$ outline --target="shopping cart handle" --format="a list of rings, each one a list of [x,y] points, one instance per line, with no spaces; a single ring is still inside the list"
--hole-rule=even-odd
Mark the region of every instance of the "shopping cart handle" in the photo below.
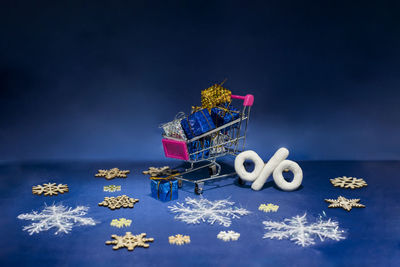
[[[231,98],[235,99],[239,99],[244,100],[243,105],[246,106],[252,106],[254,102],[254,96],[250,94],[245,95],[247,96],[231,95]]]

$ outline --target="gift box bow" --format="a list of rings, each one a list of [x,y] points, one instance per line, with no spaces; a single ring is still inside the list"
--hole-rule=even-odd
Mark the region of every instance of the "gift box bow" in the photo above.
[[[170,200],[172,200],[172,189],[173,185],[172,184],[172,180],[173,180],[175,176],[179,175],[181,173],[177,173],[172,175],[171,175],[167,177],[150,177],[150,180],[158,181],[157,186],[157,197],[160,198],[160,192],[159,188],[162,181],[168,181],[170,184],[170,189],[171,193],[170,196]]]
[[[201,92],[201,99],[202,107],[208,109],[211,113],[211,109],[216,106],[222,103],[231,101],[231,91],[223,87],[222,88],[222,84],[216,84],[206,89]]]

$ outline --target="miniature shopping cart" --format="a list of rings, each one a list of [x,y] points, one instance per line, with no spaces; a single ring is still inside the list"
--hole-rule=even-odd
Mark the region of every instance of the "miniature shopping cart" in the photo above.
[[[243,106],[240,112],[239,118],[189,140],[185,140],[169,137],[163,134],[162,143],[166,157],[183,160],[190,163],[191,167],[185,170],[175,177],[178,181],[178,186],[181,187],[183,182],[190,182],[195,184],[195,194],[201,194],[203,190],[204,182],[212,180],[237,175],[234,173],[221,174],[221,165],[216,162],[216,159],[228,155],[235,156],[244,150],[250,111],[254,101],[254,96],[250,94],[245,96],[231,95],[231,99],[243,100]],[[187,174],[208,167],[209,169],[210,177],[193,180],[184,176]]]

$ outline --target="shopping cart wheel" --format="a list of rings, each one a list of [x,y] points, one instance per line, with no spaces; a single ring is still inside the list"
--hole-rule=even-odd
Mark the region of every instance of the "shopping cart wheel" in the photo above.
[[[195,194],[199,195],[202,194],[203,189],[203,185],[201,184],[202,185],[195,183]]]
[[[238,184],[241,185],[245,185],[245,181],[239,177],[238,178]]]
[[[183,185],[183,181],[182,180],[178,180],[178,188],[181,188]]]
[[[217,172],[217,166],[215,165],[211,165],[209,168],[209,172],[210,176],[212,176],[216,174]]]

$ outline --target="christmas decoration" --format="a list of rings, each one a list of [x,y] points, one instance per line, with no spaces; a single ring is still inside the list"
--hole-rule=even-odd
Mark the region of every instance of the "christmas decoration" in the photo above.
[[[231,224],[231,219],[240,218],[240,216],[246,215],[251,212],[243,208],[232,207],[234,203],[226,199],[221,200],[211,201],[202,197],[198,199],[188,197],[184,200],[186,201],[186,205],[178,202],[175,206],[168,206],[171,212],[179,214],[175,216],[175,219],[180,220],[188,224],[198,224],[201,222],[206,222],[210,224],[214,224],[215,222],[228,228]]]
[[[334,179],[330,179],[331,183],[336,187],[347,188],[355,189],[356,188],[361,188],[367,186],[367,184],[362,178],[358,179],[359,178],[349,177],[344,176],[342,177],[338,177]]]
[[[94,175],[97,177],[104,177],[108,180],[114,179],[116,177],[122,178],[126,178],[127,176],[130,172],[129,170],[121,170],[117,168],[113,168],[109,170],[104,170],[100,169],[97,174]]]
[[[103,202],[102,202],[97,205],[101,206],[108,207],[112,210],[122,208],[120,207],[127,208],[133,208],[135,203],[139,202],[139,199],[137,199],[131,198],[125,195],[121,195],[123,196],[111,197],[105,197]]]
[[[122,248],[126,248],[130,251],[133,251],[135,247],[141,247],[148,248],[149,246],[150,245],[145,242],[153,242],[155,238],[145,238],[146,234],[147,233],[142,233],[138,235],[132,235],[131,232],[125,232],[127,233],[123,236],[113,235],[111,237],[116,240],[109,241],[105,241],[107,245],[114,244],[113,249],[116,250]]]
[[[112,226],[119,228],[125,227],[129,227],[131,224],[132,220],[128,220],[124,218],[119,218],[121,219],[113,219],[110,224]]]
[[[34,221],[33,223],[23,228],[24,231],[28,231],[30,235],[44,231],[46,231],[52,228],[57,228],[56,235],[61,232],[66,234],[70,232],[74,226],[89,225],[93,226],[97,223],[91,218],[86,217],[82,217],[87,214],[89,207],[82,206],[78,206],[74,209],[61,205],[53,205],[45,207],[40,213],[34,211],[31,213],[21,214],[16,218],[23,220],[27,220]]]
[[[361,199],[348,199],[342,196],[340,196],[336,199],[325,199],[326,202],[331,203],[328,207],[329,208],[342,208],[348,211],[350,211],[353,207],[358,208],[363,208],[366,206],[357,202],[361,201],[359,200]]]
[[[240,237],[240,233],[239,233],[232,231],[220,231],[216,238],[218,238],[226,242],[227,241],[236,241]]]
[[[339,223],[330,219],[326,220],[322,220],[321,216],[318,221],[312,224],[307,224],[306,213],[302,216],[298,215],[290,219],[286,219],[282,222],[268,221],[264,221],[265,229],[269,231],[264,234],[263,238],[278,239],[280,240],[285,239],[289,239],[297,244],[304,247],[309,246],[315,244],[315,237],[319,237],[320,241],[322,242],[326,239],[330,239],[338,241],[342,239],[345,239],[344,235],[344,231],[339,228]]]
[[[178,234],[177,235],[169,237],[169,242],[170,244],[181,245],[190,243],[190,236]]]
[[[278,205],[273,205],[272,203],[268,203],[267,205],[265,204],[261,204],[258,209],[258,210],[266,212],[278,212],[276,211],[280,208],[279,207]]]
[[[32,193],[38,195],[44,194],[44,196],[49,196],[58,195],[58,193],[61,193],[62,194],[69,191],[68,187],[65,183],[65,185],[61,184],[56,185],[56,183],[46,183],[42,185],[33,186],[32,189]]]

